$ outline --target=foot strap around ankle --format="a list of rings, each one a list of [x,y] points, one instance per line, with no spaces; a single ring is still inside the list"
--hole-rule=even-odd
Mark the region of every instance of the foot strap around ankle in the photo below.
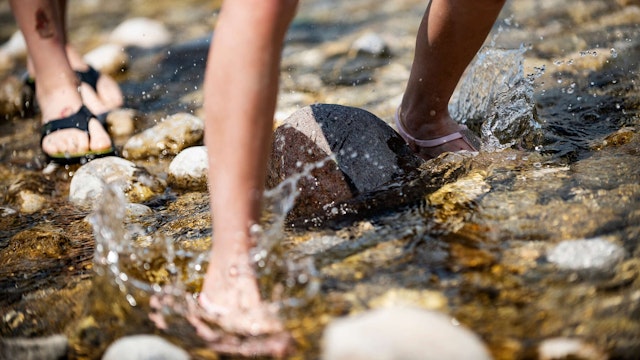
[[[76,73],[80,81],[88,84],[89,85],[97,92],[97,84],[98,80],[101,75],[96,69],[90,66],[89,66],[87,70],[85,71],[76,71]]]

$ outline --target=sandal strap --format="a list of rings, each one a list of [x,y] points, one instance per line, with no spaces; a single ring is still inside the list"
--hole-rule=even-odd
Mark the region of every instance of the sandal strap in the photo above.
[[[96,69],[89,65],[87,71],[76,71],[76,73],[80,81],[88,84],[89,85],[97,92],[97,84],[98,80],[101,75]]]
[[[95,117],[85,105],[82,105],[80,109],[74,114],[67,117],[50,121],[42,126],[42,133],[41,142],[48,135],[56,131],[72,128],[81,130],[85,132],[90,136],[89,131],[89,121]]]
[[[469,145],[476,150],[476,147],[467,140],[463,134],[463,132],[467,132],[468,128],[464,125],[459,124],[459,130],[453,133],[440,137],[432,139],[425,140],[416,138],[409,134],[408,133],[401,122],[399,114],[399,107],[396,112],[394,120],[399,133],[408,143],[412,143],[417,146],[423,148],[428,148],[440,146],[447,143],[458,139],[462,139]]]

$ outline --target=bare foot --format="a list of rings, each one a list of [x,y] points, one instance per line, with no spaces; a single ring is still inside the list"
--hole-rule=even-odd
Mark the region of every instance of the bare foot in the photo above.
[[[281,358],[286,355],[290,341],[290,336],[283,328],[281,323],[267,306],[261,303],[256,308],[240,310],[242,309],[223,308],[213,304],[202,294],[196,301],[191,294],[185,294],[186,309],[182,309],[186,318],[194,327],[198,335],[210,349],[218,353],[250,357],[255,356],[269,356],[277,358]],[[182,308],[176,301],[175,296],[168,294],[161,296],[155,295],[151,297],[150,304],[154,312],[148,316],[160,329],[166,329],[170,326],[162,314],[165,307],[176,309]]]

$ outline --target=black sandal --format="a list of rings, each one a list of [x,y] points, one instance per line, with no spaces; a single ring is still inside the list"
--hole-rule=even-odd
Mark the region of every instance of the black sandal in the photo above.
[[[36,86],[35,78],[31,76],[28,72],[25,72],[22,77],[23,86],[22,95],[22,99],[25,109],[28,114],[36,114],[39,110],[36,101],[35,94],[36,94],[35,90]],[[84,71],[74,71],[80,81],[87,84],[93,88],[94,92],[98,93],[97,86],[101,73],[90,65],[88,65],[88,69]],[[102,121],[107,118],[108,112],[106,112],[95,116],[95,117]]]
[[[83,105],[76,113],[67,117],[50,121],[42,126],[42,134],[40,143],[42,148],[43,139],[48,135],[59,130],[73,128],[86,132],[90,141],[89,124],[90,119],[95,119],[107,130],[106,122],[97,117]],[[49,161],[62,165],[67,165],[71,164],[84,163],[97,158],[109,156],[116,156],[117,152],[112,140],[109,148],[103,150],[93,151],[90,150],[86,152],[74,154],[64,153],[51,154],[45,153]]]

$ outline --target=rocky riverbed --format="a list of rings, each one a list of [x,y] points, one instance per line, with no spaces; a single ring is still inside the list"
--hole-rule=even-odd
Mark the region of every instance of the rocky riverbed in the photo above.
[[[395,355],[449,357],[464,343],[478,358],[513,359],[635,359],[640,351],[640,61],[640,2],[633,0],[509,1],[483,49],[461,83],[451,105],[453,114],[483,138],[480,154],[450,154],[422,164],[406,152],[393,129],[393,117],[409,73],[416,30],[426,4],[413,0],[391,2],[314,0],[303,2],[285,45],[269,188],[270,207],[265,210],[266,263],[261,265],[263,295],[281,306],[281,315],[295,342],[290,359],[336,358],[353,347],[365,359],[373,344],[385,344]],[[202,149],[202,78],[211,31],[215,26],[217,3],[194,0],[186,2],[69,2],[72,41],[121,83],[128,110],[110,119],[122,156],[77,167],[47,168],[39,149],[39,117],[22,103],[21,76],[25,59],[7,3],[1,3],[0,176],[0,358],[49,358],[98,359],[117,340],[143,334],[160,336],[133,342],[143,360],[166,346],[164,353],[206,359],[219,358],[200,343],[178,309],[168,309],[172,330],[160,331],[148,320],[149,296],[168,283],[188,294],[199,290],[211,234]],[[95,178],[111,181],[112,189],[124,193],[124,201],[109,192],[98,198],[101,187],[91,188]],[[297,199],[282,183],[299,175]],[[323,137],[308,136],[316,123],[329,124]],[[305,144],[304,152],[281,151],[291,144]],[[103,229],[123,231],[117,239],[105,237]],[[306,169],[299,163],[326,165]],[[150,30],[155,36],[135,36]]]

